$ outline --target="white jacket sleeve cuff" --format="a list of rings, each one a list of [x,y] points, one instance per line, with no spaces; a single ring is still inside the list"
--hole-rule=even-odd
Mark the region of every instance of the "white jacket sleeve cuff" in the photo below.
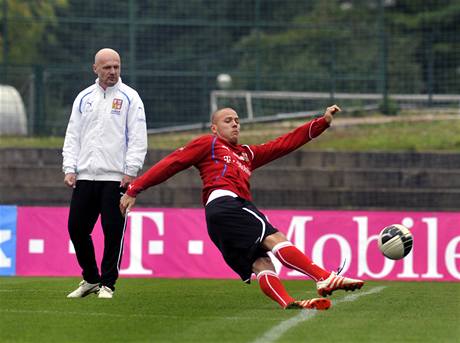
[[[132,176],[132,177],[136,177],[139,170],[139,168],[130,166],[126,166],[125,169],[125,175]]]
[[[64,174],[75,173],[76,173],[75,168],[71,167],[65,167],[67,166],[63,167],[63,170]]]

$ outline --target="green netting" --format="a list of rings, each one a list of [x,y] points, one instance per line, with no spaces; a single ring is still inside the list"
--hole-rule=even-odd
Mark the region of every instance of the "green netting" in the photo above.
[[[4,0],[0,8],[2,21],[0,83],[14,86],[21,94],[27,110],[29,134],[63,134],[73,99],[79,91],[94,81],[91,66],[95,52],[102,47],[111,47],[119,51],[122,57],[122,79],[138,90],[145,103],[149,129],[207,121],[210,110],[210,92],[218,88],[216,77],[223,72],[232,75],[232,89],[296,92],[323,92],[398,94],[458,94],[460,90],[459,77],[460,44],[459,39],[460,0],[445,1],[385,0],[364,1],[246,0],[193,1],[171,0],[85,0],[53,0],[46,1]],[[261,104],[255,107],[257,117],[275,110]],[[329,101],[325,100],[314,102],[322,109]],[[275,111],[298,111],[299,103],[293,109],[283,108]],[[428,100],[423,106],[433,106]]]

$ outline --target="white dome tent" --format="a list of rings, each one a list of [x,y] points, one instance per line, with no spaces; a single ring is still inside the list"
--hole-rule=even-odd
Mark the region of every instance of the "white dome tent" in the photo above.
[[[14,87],[7,85],[0,85],[0,135],[27,135],[27,118],[24,104],[18,91]]]

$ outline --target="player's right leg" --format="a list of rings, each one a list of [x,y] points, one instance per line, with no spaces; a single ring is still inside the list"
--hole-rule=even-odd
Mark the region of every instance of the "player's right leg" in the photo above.
[[[260,288],[264,294],[279,304],[282,308],[286,308],[290,304],[295,302],[295,299],[290,296],[282,284],[278,276],[274,271],[270,270],[261,270],[257,275],[257,279],[259,283]]]
[[[308,309],[325,310],[329,309],[332,305],[331,301],[329,299],[323,298],[315,298],[311,299],[297,301],[293,301],[295,302],[289,304],[285,309]]]
[[[318,298],[303,300],[296,300],[289,295],[284,287],[275,270],[270,258],[266,257],[260,257],[253,263],[253,271],[256,273],[260,288],[264,294],[279,304],[284,309],[307,309],[326,310],[330,308],[331,304],[330,300],[322,298]]]
[[[98,290],[100,279],[99,273],[96,261],[94,247],[91,235],[99,214],[99,205],[97,199],[97,190],[93,188],[95,183],[91,181],[79,180],[76,185],[76,187],[73,191],[69,212],[68,227],[69,235],[74,247],[77,259],[82,271],[83,280],[75,291],[69,294],[69,297],[81,297]]]
[[[79,284],[78,288],[73,291],[67,295],[67,298],[81,298],[86,296],[92,293],[98,293],[100,288],[99,283],[91,284],[84,280],[82,280]]]

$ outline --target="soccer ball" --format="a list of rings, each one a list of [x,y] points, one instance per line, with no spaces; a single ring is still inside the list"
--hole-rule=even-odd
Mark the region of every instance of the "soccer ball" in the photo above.
[[[411,251],[413,244],[413,238],[411,233],[408,228],[400,224],[394,224],[384,228],[379,234],[378,243],[379,248],[382,253],[386,257],[390,259],[397,260],[404,258]]]
[[[232,84],[232,79],[230,75],[228,74],[219,74],[217,77],[217,84],[220,89],[225,90],[231,88]]]

